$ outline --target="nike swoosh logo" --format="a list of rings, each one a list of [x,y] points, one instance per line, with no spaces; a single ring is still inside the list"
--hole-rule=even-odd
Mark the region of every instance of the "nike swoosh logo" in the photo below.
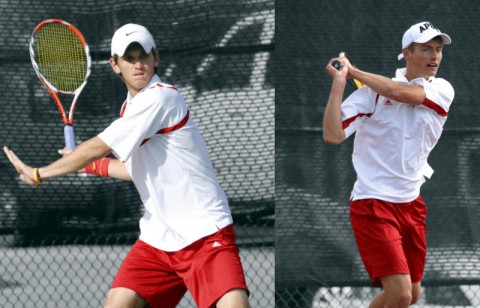
[[[126,33],[126,36],[128,36],[132,34],[138,32],[136,31],[132,31],[134,32]]]

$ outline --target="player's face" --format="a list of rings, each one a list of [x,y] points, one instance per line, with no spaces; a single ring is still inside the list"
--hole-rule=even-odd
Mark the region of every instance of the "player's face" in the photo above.
[[[127,89],[133,97],[147,85],[155,73],[155,69],[159,63],[158,51],[155,57],[153,52],[147,53],[144,50],[139,44],[132,44],[126,51],[123,56],[118,58],[112,65],[113,69],[119,74],[121,74],[127,86]]]
[[[426,43],[418,43],[414,46],[413,51],[408,52],[407,64],[407,68],[411,74],[416,78],[422,77],[426,79],[435,76],[439,68],[442,58],[443,45],[441,40],[434,39]]]

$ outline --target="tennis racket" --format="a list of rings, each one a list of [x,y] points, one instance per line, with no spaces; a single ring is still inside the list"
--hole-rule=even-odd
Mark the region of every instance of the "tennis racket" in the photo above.
[[[69,23],[58,19],[49,19],[43,21],[36,26],[33,31],[29,46],[32,65],[38,77],[47,89],[54,101],[61,115],[64,125],[65,146],[69,149],[75,149],[75,138],[73,126],[73,116],[77,100],[85,85],[90,74],[91,64],[91,60],[89,52],[89,48],[81,32],[75,27]],[[74,95],[68,115],[67,115],[58,94],[65,94]]]
[[[356,89],[363,87],[363,83],[356,79],[348,79],[349,83]],[[341,68],[341,63],[337,61],[335,61],[331,64],[338,70],[342,69]],[[345,52],[341,52],[339,55],[340,58],[345,57],[350,60],[350,59]]]

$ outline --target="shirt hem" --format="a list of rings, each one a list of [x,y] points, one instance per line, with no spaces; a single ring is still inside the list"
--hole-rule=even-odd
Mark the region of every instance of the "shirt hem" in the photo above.
[[[164,251],[171,252],[178,251],[188,246],[198,240],[206,236],[216,233],[217,231],[226,227],[229,225],[233,224],[233,219],[227,218],[215,223],[211,225],[206,229],[202,232],[196,233],[196,237],[191,237],[187,240],[181,242],[171,243],[173,242],[167,243],[153,240],[152,238],[144,233],[140,233],[139,239],[151,246]]]
[[[394,203],[405,203],[413,201],[417,199],[420,195],[419,193],[411,197],[395,197],[382,195],[366,194],[356,194],[352,193],[350,199],[352,201],[367,199],[376,199]]]

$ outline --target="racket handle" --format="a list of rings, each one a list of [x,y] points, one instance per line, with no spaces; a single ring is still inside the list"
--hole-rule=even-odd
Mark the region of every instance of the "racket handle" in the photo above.
[[[335,61],[331,64],[338,70],[341,70],[341,63],[337,61]]]
[[[73,150],[76,148],[74,132],[73,126],[71,125],[65,125],[64,128],[65,145],[68,149]]]

